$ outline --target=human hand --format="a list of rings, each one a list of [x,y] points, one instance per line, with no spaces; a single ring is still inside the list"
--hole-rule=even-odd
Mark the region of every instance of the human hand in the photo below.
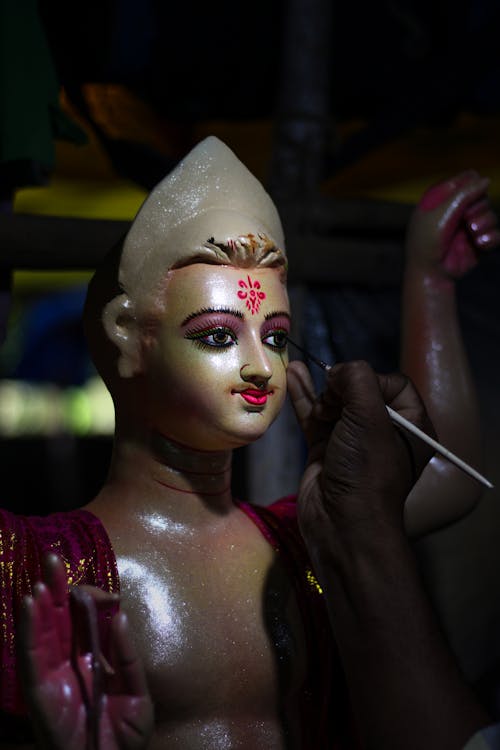
[[[112,619],[110,633],[110,660],[109,664],[100,651],[96,608],[115,600],[112,595],[88,586],[76,587],[69,596],[65,571],[61,560],[50,554],[44,565],[44,582],[35,584],[33,596],[25,599],[21,620],[20,655],[24,688],[40,747],[50,750],[141,750],[146,747],[152,730],[153,712],[142,666],[134,647],[125,614],[120,612]]]
[[[299,492],[299,521],[304,538],[314,543],[316,549],[331,547],[332,524],[339,537],[362,533],[371,536],[378,531],[390,528],[403,530],[404,501],[433,453],[428,446],[408,433],[404,433],[393,425],[385,408],[387,404],[429,434],[434,435],[434,431],[421,400],[408,379],[401,375],[377,375],[366,362],[351,362],[334,366],[328,373],[326,390],[316,399],[309,372],[303,363],[293,361],[288,368],[288,387],[297,416],[309,446],[309,456]]]
[[[497,224],[497,217],[493,211],[487,195],[489,180],[480,176],[475,170],[468,170],[452,178],[431,187],[424,194],[412,215],[409,225],[406,242],[407,263],[413,267],[418,266],[430,273],[435,273],[447,279],[459,279],[476,265],[480,254],[495,247],[500,244],[500,234]]]

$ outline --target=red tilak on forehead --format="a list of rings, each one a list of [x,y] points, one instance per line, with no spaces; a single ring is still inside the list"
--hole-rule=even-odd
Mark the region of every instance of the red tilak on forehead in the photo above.
[[[240,289],[238,292],[238,298],[246,300],[246,308],[253,314],[257,313],[260,307],[261,301],[266,298],[266,294],[260,290],[261,286],[259,280],[252,280],[248,274],[246,282],[242,278],[237,282]]]

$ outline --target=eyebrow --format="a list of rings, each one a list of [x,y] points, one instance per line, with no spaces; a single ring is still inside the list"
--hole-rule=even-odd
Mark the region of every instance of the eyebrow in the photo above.
[[[289,313],[286,311],[275,311],[273,312],[268,313],[264,316],[266,321],[272,319],[276,317],[284,317],[291,321],[291,317]]]
[[[190,314],[189,314],[181,324],[183,326],[185,325],[195,318],[207,314],[228,314],[237,318],[241,319],[245,318],[244,317],[243,313],[236,309],[228,308],[203,308]]]

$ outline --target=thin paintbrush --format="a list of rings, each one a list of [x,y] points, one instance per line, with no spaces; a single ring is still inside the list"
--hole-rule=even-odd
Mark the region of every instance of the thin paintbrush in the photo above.
[[[484,485],[489,488],[493,488],[493,484],[478,472],[450,451],[417,427],[411,422],[400,415],[390,407],[386,405],[386,408],[392,421],[396,423],[428,444],[437,452],[453,463],[459,468]],[[325,371],[331,370],[331,366],[316,357],[288,338],[288,342],[305,355],[310,360],[319,367]]]

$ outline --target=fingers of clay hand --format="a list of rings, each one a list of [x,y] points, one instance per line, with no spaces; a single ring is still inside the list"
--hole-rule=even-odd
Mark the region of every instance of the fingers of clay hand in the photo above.
[[[43,574],[43,578],[51,593],[53,601],[56,606],[64,606],[67,604],[68,590],[68,585],[66,571],[63,561],[57,555],[50,553],[44,559],[42,564]]]
[[[113,619],[111,626],[112,662],[115,676],[113,685],[114,691],[142,697],[147,694],[147,687],[144,669],[135,646],[127,617],[124,612],[118,612]]]
[[[73,604],[73,613],[74,639],[76,647],[78,653],[82,654],[88,652],[91,654],[93,661],[98,661],[100,651],[96,607],[91,594],[82,587],[76,587],[71,590],[71,597]]]
[[[116,725],[123,724],[130,740],[126,747],[146,747],[154,725],[154,718],[153,705],[148,690],[144,667],[135,646],[127,618],[124,612],[119,612],[114,617],[111,623],[111,640],[112,658],[114,669],[114,677],[108,680],[108,696],[116,695],[121,699],[126,696],[126,724],[122,723],[121,716],[115,715]],[[120,713],[120,706],[124,705],[122,699],[115,705]],[[113,702],[109,708],[113,713]]]
[[[44,662],[47,669],[57,668],[61,663],[69,657],[69,651],[67,647],[67,639],[61,640],[59,628],[58,614],[53,602],[50,590],[44,583],[38,582],[33,589],[32,628],[32,638],[37,650]]]
[[[467,170],[449,179],[431,186],[423,195],[418,205],[422,211],[430,211],[435,209],[442,205],[447,201],[461,188],[470,183],[481,179],[478,173],[474,170]]]
[[[465,213],[469,207],[477,203],[484,195],[489,185],[489,180],[486,178],[479,178],[462,187],[453,194],[451,198],[440,207],[441,213],[438,224],[444,231],[446,241],[446,232],[453,233],[463,219]]]
[[[443,269],[450,278],[460,278],[478,263],[473,243],[465,231],[461,230],[456,233],[449,244],[442,260],[442,265]]]
[[[96,587],[85,584],[76,587],[72,587],[70,592],[80,591],[84,592],[90,596],[98,609],[100,605],[106,607],[120,601],[120,596],[118,593],[108,592]]]
[[[493,229],[483,233],[475,238],[475,244],[482,250],[489,250],[500,246],[500,231],[497,229]]]
[[[494,223],[496,223],[496,216],[492,210],[491,205],[489,200],[485,195],[478,200],[473,203],[467,207],[464,213],[464,216],[467,221],[472,223],[476,218],[479,219],[483,214],[487,213],[491,213],[494,218]]]
[[[52,655],[44,646],[44,641],[39,636],[39,631],[40,625],[39,620],[40,614],[35,598],[26,596],[23,602],[20,621],[22,648],[20,651],[20,661],[24,676],[24,683],[29,692],[31,687],[36,686],[43,678],[49,669],[49,660]]]
[[[69,608],[68,586],[66,570],[63,561],[57,555],[50,553],[44,559],[42,564],[43,574],[43,578],[51,594],[53,610],[54,625],[57,629],[62,654],[66,657],[69,657],[71,646],[71,626]]]
[[[83,585],[71,588],[71,596],[75,603],[75,608],[80,611],[78,629],[78,641],[81,651],[90,650],[95,667],[98,663],[105,675],[113,675],[114,671],[100,648],[97,612],[100,606],[107,606],[120,600],[119,594],[107,592],[89,585]]]
[[[464,216],[467,229],[472,240],[479,249],[490,249],[497,246],[500,241],[500,232],[498,228],[498,217],[492,209],[488,199],[482,199],[470,206],[466,211]]]

